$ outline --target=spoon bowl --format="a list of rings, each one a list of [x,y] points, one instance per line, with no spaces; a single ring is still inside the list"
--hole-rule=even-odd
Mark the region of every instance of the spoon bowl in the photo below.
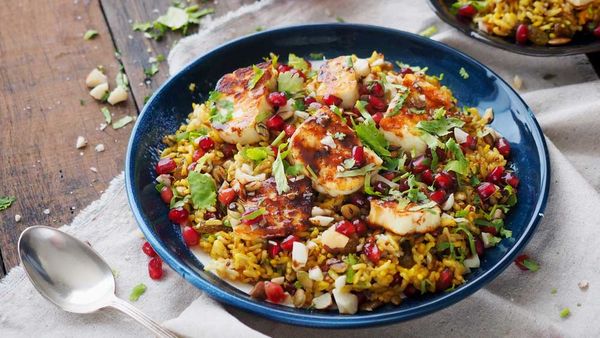
[[[115,283],[111,269],[105,261],[88,245],[65,233],[55,229],[43,226],[34,226],[23,231],[19,240],[18,249],[22,264],[31,282],[42,295],[57,306],[67,311],[77,313],[89,313],[109,305],[109,301],[115,292]]]
[[[106,307],[111,307],[117,309],[130,316],[158,336],[163,337],[176,337],[172,333],[163,328],[146,315],[130,304],[120,299],[115,296],[115,281],[110,267],[91,246],[60,230],[44,226],[32,226],[22,232],[18,244],[18,252],[21,263],[29,279],[40,294],[63,310],[75,313],[90,313]]]

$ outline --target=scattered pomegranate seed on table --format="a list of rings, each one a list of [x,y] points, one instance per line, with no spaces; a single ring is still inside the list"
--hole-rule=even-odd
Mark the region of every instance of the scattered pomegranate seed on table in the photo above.
[[[157,255],[155,251],[152,247],[149,242],[145,241],[142,247],[142,250],[147,256],[152,257],[156,257]]]
[[[151,279],[158,280],[162,278],[163,274],[162,264],[162,260],[158,257],[154,257],[149,261],[148,265],[148,269],[149,275]]]

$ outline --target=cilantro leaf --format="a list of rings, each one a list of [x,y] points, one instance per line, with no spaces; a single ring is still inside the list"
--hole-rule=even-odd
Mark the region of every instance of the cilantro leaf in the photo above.
[[[16,199],[15,197],[11,196],[0,196],[0,211],[3,210],[8,209]]]
[[[188,175],[188,181],[190,189],[191,200],[193,205],[196,209],[205,209],[209,207],[214,206],[216,202],[216,188],[215,183],[212,177],[207,174],[203,174],[196,171],[191,171]]]
[[[297,176],[303,171],[304,167],[300,164],[296,164],[296,165],[287,166],[285,170],[286,175],[291,176]]]
[[[453,153],[455,160],[450,161],[445,165],[445,170],[449,171],[453,171],[459,174],[463,175],[467,175],[468,171],[468,164],[459,146],[454,139],[450,138],[446,143],[446,147],[449,151]]]
[[[451,129],[458,127],[459,128],[463,126],[465,122],[459,119],[455,118],[442,118],[440,119],[424,121],[417,122],[417,128],[418,128],[431,134],[439,136],[443,136],[449,134]]]
[[[145,68],[143,69],[144,73],[148,79],[152,77],[159,71],[158,64],[156,63],[151,63],[149,68]]]
[[[287,179],[283,162],[283,158],[285,155],[282,151],[283,145],[279,147],[280,150],[275,160],[272,165],[272,172],[275,179],[277,192],[280,194],[287,192],[290,190]]]
[[[348,177],[363,176],[367,173],[375,169],[375,165],[372,163],[370,163],[365,166],[361,168],[353,170],[349,170],[341,172],[336,173],[336,177]]]
[[[188,23],[188,15],[185,10],[177,7],[170,6],[165,14],[160,17],[155,21],[173,30],[180,29]]]
[[[303,80],[297,73],[289,72],[285,72],[278,75],[278,91],[283,91],[288,93],[293,94],[303,91]]]
[[[268,147],[252,147],[248,148],[244,148],[241,153],[244,158],[258,162],[261,162],[271,154],[273,154],[273,151]]]
[[[304,59],[295,55],[296,54],[290,53],[288,57],[288,65],[294,68],[303,72],[308,72],[310,69],[310,64]]]
[[[86,40],[90,40],[97,36],[99,31],[93,30],[92,29],[85,32],[83,38]]]
[[[138,23],[137,22],[132,25],[132,29],[135,31],[138,31],[145,32],[149,30],[154,26],[150,22]]]
[[[395,116],[395,115],[399,114],[402,107],[404,103],[410,92],[407,89],[405,92],[401,93],[397,93],[391,103],[395,103],[392,109],[388,114],[387,112],[387,117]]]
[[[223,124],[227,122],[232,119],[233,115],[233,104],[230,100],[221,99],[222,94],[217,91],[212,91],[209,96],[208,103],[211,109],[209,114],[211,122]]]
[[[387,157],[391,155],[390,151],[386,148],[390,145],[383,135],[377,128],[374,122],[370,123],[362,123],[355,126],[354,128],[361,141],[374,151],[381,156]]]
[[[258,82],[263,76],[264,75],[264,71],[263,69],[258,67],[255,65],[253,65],[253,75],[249,82],[248,83],[248,89],[253,89]]]

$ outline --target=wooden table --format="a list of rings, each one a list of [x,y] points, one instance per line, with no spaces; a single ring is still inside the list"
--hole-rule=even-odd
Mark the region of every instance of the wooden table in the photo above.
[[[132,32],[132,23],[153,20],[169,6],[170,0],[127,1],[113,0],[55,0],[49,1],[23,0],[4,2],[0,11],[0,128],[0,176],[1,180],[0,195],[16,196],[17,200],[12,207],[0,213],[0,277],[12,267],[18,264],[16,245],[19,234],[27,226],[39,224],[58,226],[69,223],[80,210],[99,197],[111,179],[123,170],[124,155],[132,124],[118,130],[98,130],[104,119],[100,111],[101,106],[89,96],[84,80],[89,71],[103,64],[112,84],[120,66],[114,52],[119,51],[125,71],[130,80],[131,94],[127,102],[110,108],[117,118],[126,115],[137,115],[144,103],[144,98],[169,76],[166,61],[160,64],[159,71],[148,85],[144,80],[143,68],[149,66],[149,58],[160,54],[167,55],[169,49],[180,35],[169,34],[160,42],[144,38],[141,32]],[[216,17],[253,0],[228,0],[204,5],[215,8]],[[75,148],[76,138],[81,135],[88,139],[89,145],[81,150]],[[89,29],[96,29],[99,34],[95,39],[86,41],[81,37]],[[592,57],[598,72],[600,69],[600,53]],[[106,150],[96,153],[94,146],[102,143]],[[15,222],[15,213],[23,216],[20,222]]]

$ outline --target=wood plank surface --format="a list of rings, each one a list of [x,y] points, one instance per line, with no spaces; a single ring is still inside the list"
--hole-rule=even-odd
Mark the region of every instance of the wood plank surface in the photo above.
[[[6,270],[19,263],[16,248],[19,233],[28,226],[38,224],[56,227],[69,222],[84,207],[98,198],[111,179],[123,170],[124,156],[131,125],[119,130],[108,128],[103,131],[96,130],[104,119],[100,110],[101,106],[90,97],[84,82],[86,76],[96,65],[104,65],[112,87],[119,68],[114,56],[113,44],[98,1],[56,0],[48,1],[24,0],[3,2],[0,12],[0,141],[0,195],[16,196],[17,200],[10,209],[0,212],[0,249]],[[117,118],[123,115],[137,113],[132,99],[110,109]],[[79,134],[89,139],[89,145],[80,151],[74,147]],[[89,29],[95,29],[100,33],[95,39],[86,41],[82,35]],[[94,145],[104,143],[106,150],[100,153],[95,152]],[[19,223],[15,222],[15,213],[23,217]],[[98,172],[92,172],[89,167],[96,167]],[[50,214],[43,213],[46,208]]]
[[[103,10],[114,39],[115,44],[122,56],[122,61],[130,80],[133,94],[139,108],[143,107],[145,97],[150,95],[169,77],[167,61],[159,63],[159,72],[151,78],[151,82],[145,82],[144,68],[150,68],[149,58],[161,55],[167,57],[170,49],[183,35],[178,32],[169,32],[159,41],[146,38],[142,32],[133,31],[132,24],[156,20],[161,14],[165,13],[171,2],[162,0],[131,1],[111,0],[101,0]],[[212,8],[216,11],[212,16],[216,18],[238,8],[243,5],[253,3],[255,0],[229,0],[225,1],[197,1],[202,4],[200,8]],[[198,31],[198,26],[194,26],[187,34],[192,34]]]

